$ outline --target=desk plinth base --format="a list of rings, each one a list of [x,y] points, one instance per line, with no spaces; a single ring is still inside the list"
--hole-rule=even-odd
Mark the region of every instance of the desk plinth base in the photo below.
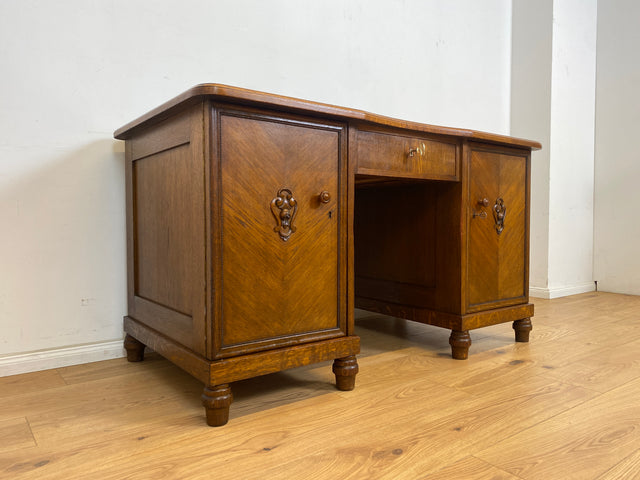
[[[436,326],[451,329],[451,335],[449,341],[454,359],[464,360],[468,358],[468,352],[472,342],[469,330],[512,321],[516,342],[529,342],[529,334],[532,329],[532,323],[530,319],[534,313],[534,305],[529,303],[493,309],[462,315],[440,312],[423,308],[400,305],[362,297],[356,297],[356,308]]]
[[[124,344],[129,361],[142,361],[144,357],[144,348],[147,346],[205,384],[202,400],[208,425],[213,426],[221,426],[227,423],[229,416],[229,410],[233,397],[229,383],[258,376],[334,359],[333,369],[336,379],[336,385],[339,390],[352,390],[355,385],[355,377],[358,372],[358,364],[355,356],[360,350],[360,339],[356,336],[348,336],[259,352],[227,358],[211,360],[204,358],[147,326],[130,317],[124,317],[124,328],[126,335]]]

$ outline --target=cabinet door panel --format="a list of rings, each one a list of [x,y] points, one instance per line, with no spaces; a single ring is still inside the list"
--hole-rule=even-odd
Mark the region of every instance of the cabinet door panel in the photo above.
[[[223,288],[221,336],[222,348],[273,339],[285,344],[310,333],[327,331],[340,334],[340,224],[341,220],[339,175],[341,161],[340,128],[257,117],[222,114],[220,118],[220,145],[222,208],[222,270]],[[290,216],[290,231],[284,223],[282,230],[278,229],[278,219],[288,207]],[[321,192],[329,192],[329,198],[320,199]],[[276,201],[279,195],[287,204]]]
[[[468,302],[469,307],[495,302],[507,303],[520,301],[526,294],[526,237],[527,233],[526,200],[527,157],[475,150],[471,154],[469,173],[469,201]],[[496,217],[503,207],[504,216],[503,227],[501,232]],[[486,198],[487,206],[481,205]]]

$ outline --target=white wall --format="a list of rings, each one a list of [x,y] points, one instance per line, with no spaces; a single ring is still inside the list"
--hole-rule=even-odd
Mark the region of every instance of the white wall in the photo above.
[[[596,49],[597,0],[555,0],[553,12],[552,79],[551,105],[549,231],[549,290],[554,293],[568,290],[572,293],[593,290],[593,219],[595,112]]]
[[[553,0],[515,0],[513,4],[512,31],[511,96],[511,136],[535,139],[541,143],[542,149],[532,153],[530,241],[530,286],[541,291],[548,291],[549,247],[549,181],[550,175],[551,91],[552,51],[553,25]]]
[[[513,38],[511,135],[525,135],[530,131],[543,143],[543,151],[534,153],[532,160],[531,254],[530,285],[532,295],[550,298],[594,290],[593,271],[593,221],[595,89],[597,0],[515,0],[513,6]]]
[[[123,144],[112,139],[113,130],[199,82],[218,82],[368,110],[417,121],[509,133],[511,0],[363,0],[353,1],[249,0],[207,1],[66,0],[62,2],[6,0],[0,3],[0,59],[3,86],[0,97],[0,375],[121,355],[122,316],[126,313]]]
[[[598,3],[598,39],[596,124],[595,243],[595,257],[594,268],[599,290],[640,295],[640,201],[640,154],[636,144],[640,127],[640,3],[636,0],[606,0]]]

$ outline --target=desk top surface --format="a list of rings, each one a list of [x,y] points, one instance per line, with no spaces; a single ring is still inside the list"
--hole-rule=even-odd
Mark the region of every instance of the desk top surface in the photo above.
[[[225,85],[211,84],[199,84],[120,128],[114,132],[114,137],[118,139],[126,139],[131,137],[134,131],[148,123],[154,123],[168,116],[174,109],[200,101],[204,98],[210,98],[214,100],[246,105],[273,108],[283,111],[365,122],[395,128],[408,129],[419,132],[453,136],[488,142],[527,148],[534,150],[541,149],[539,142],[467,129],[444,127],[397,119],[375,114],[360,110],[272,94]]]

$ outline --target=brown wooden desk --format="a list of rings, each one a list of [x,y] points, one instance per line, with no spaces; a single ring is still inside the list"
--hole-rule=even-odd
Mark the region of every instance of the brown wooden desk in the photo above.
[[[453,358],[466,359],[471,341],[468,330],[513,320],[517,341],[527,341],[534,307],[528,303],[528,268],[530,153],[539,143],[497,135],[407,122],[360,111],[214,84],[199,85],[116,131],[115,138],[126,140],[128,282],[128,314],[124,322],[129,361],[142,361],[145,344],[205,383],[203,401],[210,426],[226,424],[232,397],[229,382],[331,359],[339,390],[354,389],[360,340],[354,333],[353,311],[355,307],[449,328]]]

